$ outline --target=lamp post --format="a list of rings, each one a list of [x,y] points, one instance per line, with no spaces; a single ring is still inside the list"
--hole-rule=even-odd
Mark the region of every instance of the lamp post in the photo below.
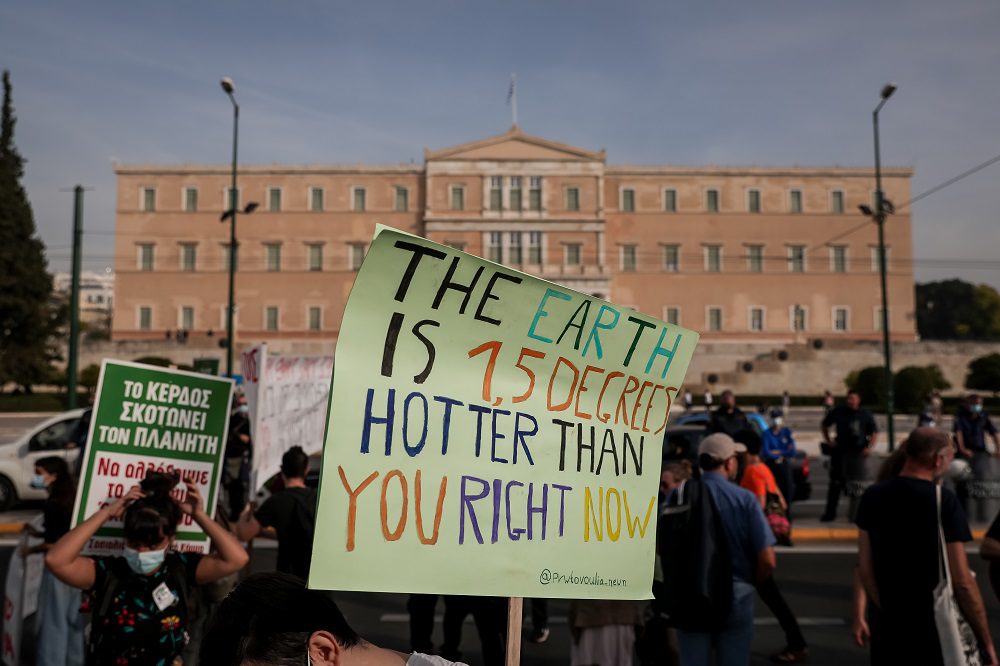
[[[234,299],[235,273],[236,267],[236,231],[238,202],[237,187],[238,124],[239,120],[239,106],[234,97],[234,85],[232,79],[226,77],[221,80],[220,85],[232,103],[233,109],[233,129],[231,186],[229,194],[229,208],[223,215],[223,221],[227,216],[231,216],[229,253],[228,280],[228,301],[226,321],[226,376],[232,377],[233,371],[234,319],[235,304]]]
[[[883,106],[898,87],[892,83],[887,83],[880,92],[881,99],[872,114],[874,145],[876,187],[875,198],[875,210],[871,211],[865,205],[861,211],[872,216],[878,227],[878,244],[880,281],[882,308],[881,317],[884,360],[884,379],[886,386],[886,406],[888,449],[891,453],[894,448],[894,389],[891,362],[890,330],[887,295],[887,269],[884,227],[887,211],[892,211],[892,205],[884,198],[881,180],[880,149],[878,115]]]

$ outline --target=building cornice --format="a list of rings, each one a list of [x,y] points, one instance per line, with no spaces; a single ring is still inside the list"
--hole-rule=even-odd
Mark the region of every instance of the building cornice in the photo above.
[[[284,164],[262,165],[239,165],[238,175],[349,175],[353,174],[376,175],[389,174],[424,175],[424,165],[323,165],[319,164],[303,165],[288,165]],[[232,167],[228,165],[202,165],[192,164],[170,165],[142,164],[115,164],[113,168],[116,175],[214,175],[227,176],[231,175]]]
[[[874,169],[867,167],[847,167],[835,166],[821,167],[799,166],[720,166],[716,165],[696,166],[661,165],[655,166],[633,165],[608,165],[605,169],[605,175],[613,176],[748,176],[789,177],[855,177],[874,178]],[[912,177],[914,169],[910,167],[882,167],[882,175],[886,177]]]

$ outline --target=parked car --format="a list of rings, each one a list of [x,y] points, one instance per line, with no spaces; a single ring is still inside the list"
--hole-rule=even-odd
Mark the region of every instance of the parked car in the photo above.
[[[18,501],[44,500],[47,496],[45,489],[31,488],[30,482],[34,472],[35,461],[44,457],[53,456],[63,457],[71,466],[79,455],[79,450],[74,445],[70,446],[70,438],[85,410],[75,409],[51,417],[31,428],[17,439],[0,445],[0,511],[9,509]]]
[[[695,465],[697,461],[697,446],[705,435],[710,418],[710,412],[702,411],[683,414],[674,421],[674,425],[669,426],[664,433],[664,459],[688,458]],[[793,475],[795,487],[795,495],[791,501],[807,500],[811,497],[810,462],[807,455],[801,451],[797,451],[793,464]],[[757,412],[745,412],[753,430],[760,436],[769,426],[765,418]]]

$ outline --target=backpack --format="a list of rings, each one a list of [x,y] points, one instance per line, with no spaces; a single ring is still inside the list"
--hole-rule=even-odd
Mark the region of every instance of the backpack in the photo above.
[[[732,604],[732,568],[728,544],[714,499],[703,483],[697,480],[687,480],[675,491],[657,526],[657,542],[663,566],[662,607],[675,628],[687,631],[719,631],[726,625]]]
[[[92,611],[92,626],[96,627],[99,620],[108,615],[115,596],[128,578],[135,575],[123,558],[115,558],[110,561],[102,590],[91,590],[90,607]],[[188,591],[187,574],[183,560],[168,553],[164,561],[169,585],[179,596],[177,607],[183,610],[185,623],[191,617],[191,597]],[[108,632],[91,630],[91,639],[87,645],[87,663],[92,665],[103,640],[114,640]]]

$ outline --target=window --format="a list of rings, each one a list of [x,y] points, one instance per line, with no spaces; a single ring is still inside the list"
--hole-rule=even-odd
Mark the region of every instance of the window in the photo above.
[[[565,259],[565,264],[575,266],[581,264],[581,244],[577,243],[568,243],[564,245]]]
[[[636,252],[637,246],[633,244],[628,245],[620,245],[620,258],[621,270],[624,272],[636,272]]]
[[[706,210],[709,212],[719,212],[719,191],[716,189],[708,189],[706,192]]]
[[[798,332],[807,330],[808,324],[808,309],[800,305],[795,305],[790,308],[790,318],[792,330]]]
[[[510,210],[518,211],[522,210],[522,178],[519,176],[514,176],[510,178],[509,207]]]
[[[566,188],[566,208],[570,211],[579,211],[579,189],[575,187]]]
[[[718,245],[706,245],[704,248],[704,266],[706,272],[721,272],[722,266],[722,247]]]
[[[747,253],[747,271],[755,273],[759,273],[763,271],[763,245],[746,245]]]
[[[722,330],[722,307],[711,306],[706,309],[706,328],[710,331],[716,332]]]
[[[675,244],[663,245],[663,267],[666,272],[679,272],[680,245]]]
[[[230,265],[230,245],[228,243],[222,244],[223,256],[223,270],[229,271]],[[239,259],[238,244],[237,245],[237,251],[233,257],[235,260],[234,270],[238,268]]]
[[[362,212],[366,210],[366,189],[358,187],[353,189],[353,211]]]
[[[276,306],[267,306],[265,309],[265,330],[270,331],[277,331],[279,327],[279,308]]]
[[[502,232],[489,232],[487,248],[487,259],[496,263],[503,263],[503,250],[502,246],[503,242],[503,236]]]
[[[675,306],[664,306],[663,312],[664,320],[667,323],[673,325],[680,325],[680,309]]]
[[[540,265],[542,262],[542,232],[529,232],[528,255],[528,263],[534,265]]]
[[[748,211],[752,213],[760,213],[760,191],[755,189],[748,190]]]
[[[451,186],[450,206],[452,210],[464,210],[464,187],[460,186]]]
[[[502,210],[502,192],[503,178],[500,176],[490,176],[490,210],[494,211],[498,211]]]
[[[236,189],[228,188],[224,193],[224,197],[228,204],[227,206],[227,210],[231,210],[239,206],[240,193],[238,188]]]
[[[752,332],[761,332],[764,330],[765,318],[765,310],[761,307],[750,307],[749,312],[749,327]]]
[[[155,258],[155,245],[151,243],[138,244],[138,254],[137,261],[139,270],[146,272],[154,270]]]
[[[529,180],[530,189],[529,190],[529,208],[533,211],[541,211],[541,204],[542,178],[538,176],[532,176]]]
[[[349,246],[350,257],[349,258],[351,271],[357,271],[360,269],[366,253],[366,245],[363,243],[351,243]]]
[[[403,212],[408,211],[408,189],[398,185],[395,189],[395,210],[398,212]]]
[[[311,243],[307,245],[308,249],[308,269],[311,271],[323,271],[323,244],[319,243]]]
[[[874,245],[870,246],[871,272],[880,272],[879,246]],[[887,270],[888,270],[890,263],[890,249],[887,245],[885,249],[885,258]]]
[[[844,213],[844,192],[835,189],[831,194],[831,211],[836,214],[840,214]]]
[[[156,188],[146,187],[142,189],[142,210],[145,212],[154,212],[156,205]]]
[[[181,265],[181,270],[187,272],[194,272],[196,269],[196,253],[197,245],[194,243],[180,243]]]
[[[265,246],[265,270],[271,272],[277,272],[281,270],[281,245],[278,243],[267,243]]]
[[[194,307],[188,306],[180,307],[179,328],[186,331],[191,331],[194,327]]]
[[[522,232],[515,231],[509,233],[509,253],[508,260],[510,264],[519,265],[522,263],[523,256],[522,247]]]
[[[794,189],[789,191],[789,201],[790,207],[789,209],[791,213],[802,213],[802,190]]]
[[[308,321],[307,323],[309,331],[317,331],[321,330],[322,310],[320,306],[309,306],[307,316]]]
[[[849,329],[849,309],[846,307],[833,307],[833,330],[837,332],[847,332]]]
[[[832,272],[843,273],[847,272],[847,247],[842,245],[830,246],[830,269]]]
[[[184,210],[187,212],[196,212],[198,208],[198,189],[191,187],[186,187],[184,190]]]
[[[151,330],[152,326],[152,308],[149,306],[140,306],[138,310],[138,326],[139,330]]]
[[[873,328],[877,331],[881,332],[883,329],[882,323],[883,312],[883,308],[880,306],[876,306],[873,311],[874,324]],[[889,308],[887,313],[890,320],[890,326],[891,324],[891,308]]]
[[[624,212],[635,212],[635,193],[633,189],[629,188],[622,189],[621,197],[622,195],[621,210]]]
[[[319,212],[324,210],[324,192],[323,188],[317,187],[312,187],[310,190],[310,209],[315,212]]]
[[[271,187],[268,191],[268,210],[272,212],[277,212],[281,210],[282,206],[282,190],[277,187]]]
[[[805,272],[805,253],[806,247],[801,245],[788,246],[788,262],[789,272],[800,273]]]
[[[665,189],[663,193],[664,211],[667,212],[676,212],[677,198],[677,194],[675,189]]]

